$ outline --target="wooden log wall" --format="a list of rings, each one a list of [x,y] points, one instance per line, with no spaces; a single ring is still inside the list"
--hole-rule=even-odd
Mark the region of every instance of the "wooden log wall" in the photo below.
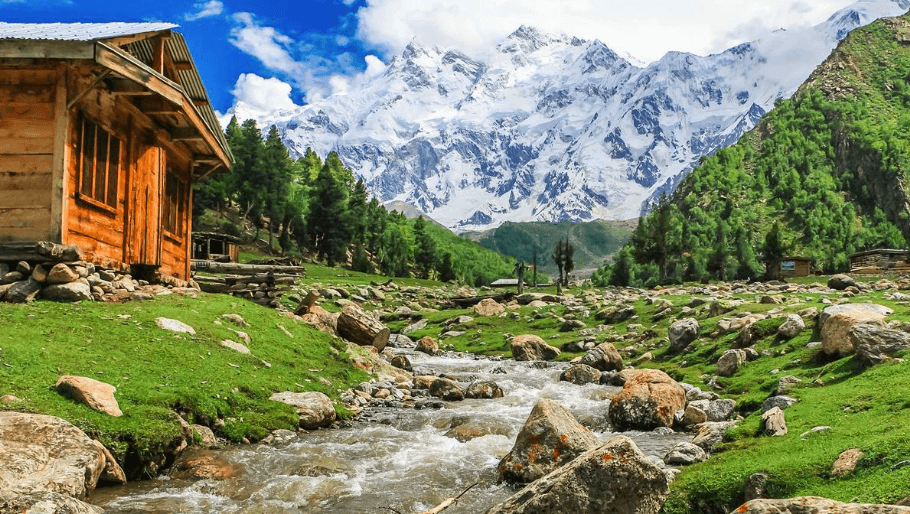
[[[37,241],[46,240],[59,241],[59,224],[52,219],[52,190],[54,185],[55,111],[58,102],[57,95],[58,73],[56,69],[20,69],[0,65],[0,241]]]

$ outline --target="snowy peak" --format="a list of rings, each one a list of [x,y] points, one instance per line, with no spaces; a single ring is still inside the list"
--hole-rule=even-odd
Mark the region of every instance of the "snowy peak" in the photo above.
[[[840,11],[815,28],[775,32],[708,57],[673,51],[645,67],[634,64],[599,41],[552,34],[524,25],[504,39],[488,57],[480,60],[454,49],[439,49],[413,41],[389,63],[386,72],[358,89],[288,112],[259,114],[260,125],[277,124],[292,153],[302,154],[308,146],[323,155],[334,149],[381,201],[412,204],[451,229],[482,230],[510,221],[583,221],[595,219],[627,219],[643,213],[661,193],[672,191],[703,157],[735,142],[783,97],[791,95],[848,31],[884,16],[898,15],[910,8],[910,0],[864,0]],[[233,111],[243,118],[243,106],[237,105]]]

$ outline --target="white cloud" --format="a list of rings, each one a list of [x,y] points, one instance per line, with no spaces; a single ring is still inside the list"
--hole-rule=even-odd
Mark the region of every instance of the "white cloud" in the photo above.
[[[184,19],[188,21],[193,21],[204,18],[221,15],[224,9],[224,5],[221,1],[215,0],[211,0],[207,2],[194,4],[194,7],[198,12],[185,14]]]
[[[232,92],[235,98],[235,102],[232,110],[241,118],[256,118],[259,114],[286,110],[292,110],[299,106],[291,99],[292,85],[275,78],[264,78],[255,74],[240,74]],[[225,127],[227,122],[223,122]]]
[[[577,0],[555,3],[550,0],[370,0],[358,12],[360,38],[392,54],[398,53],[412,38],[431,44],[455,48],[479,56],[521,25],[530,25],[546,31],[599,40],[619,51],[624,51],[644,61],[656,60],[668,51],[675,50],[706,54],[720,51],[750,39],[762,29],[811,25],[819,23],[838,9],[850,4],[852,0],[766,0],[761,2],[738,0],[650,0],[646,2],[631,2],[627,0]]]
[[[232,29],[230,42],[242,51],[258,59],[269,70],[283,73],[298,82],[303,83],[306,75],[303,64],[295,60],[288,51],[288,47],[295,42],[292,39],[282,34],[272,27],[264,27],[257,24],[252,14],[244,12],[233,15],[234,20],[241,24]]]

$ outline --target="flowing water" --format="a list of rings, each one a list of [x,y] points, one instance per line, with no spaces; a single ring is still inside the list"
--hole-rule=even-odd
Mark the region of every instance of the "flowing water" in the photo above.
[[[373,514],[397,512],[407,514],[427,510],[479,481],[447,514],[478,514],[510,496],[516,490],[495,483],[496,464],[513,446],[515,437],[537,401],[545,397],[565,406],[603,441],[611,436],[606,412],[607,400],[619,388],[599,385],[579,386],[557,380],[565,364],[545,365],[452,354],[434,357],[399,349],[412,361],[416,374],[445,374],[462,382],[493,379],[505,391],[505,398],[448,402],[443,410],[383,408],[373,410],[350,428],[316,431],[300,435],[282,444],[233,447],[219,452],[221,457],[244,467],[240,477],[221,481],[203,480],[192,482],[164,477],[114,488],[97,489],[90,501],[103,507],[106,513],[318,513]],[[689,438],[683,434],[659,435],[654,433],[626,432],[646,455],[662,456],[675,444]],[[460,423],[487,434],[462,443],[452,436],[450,427]]]

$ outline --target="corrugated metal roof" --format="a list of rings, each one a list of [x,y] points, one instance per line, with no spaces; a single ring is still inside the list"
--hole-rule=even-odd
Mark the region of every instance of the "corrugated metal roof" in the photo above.
[[[93,41],[166,30],[177,27],[177,25],[169,23],[30,23],[12,23],[0,22],[0,39],[43,40],[82,41]]]

